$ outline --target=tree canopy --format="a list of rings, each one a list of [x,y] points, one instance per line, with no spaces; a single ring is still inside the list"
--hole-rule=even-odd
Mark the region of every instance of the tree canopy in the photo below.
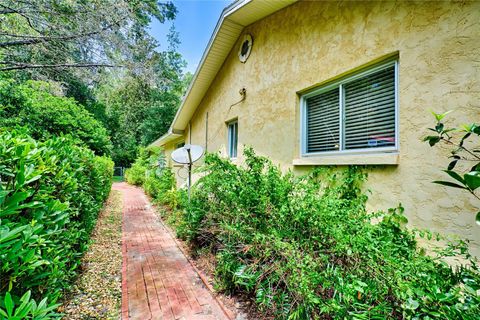
[[[11,128],[21,126],[25,127],[31,136],[36,139],[45,140],[54,136],[69,135],[77,140],[80,144],[84,144],[99,155],[110,155],[112,150],[112,144],[105,128],[100,121],[96,120],[85,108],[72,98],[62,97],[60,88],[54,83],[30,80],[20,84],[16,81],[11,79],[0,80],[0,126]]]
[[[174,19],[177,11],[174,5],[170,2],[161,3],[153,0],[5,0],[0,3],[0,46],[1,52],[0,71],[8,70],[65,68],[96,67],[121,65],[132,69],[144,67],[143,63],[158,44],[146,29],[153,18],[163,23],[167,19]]]
[[[149,34],[149,25],[154,19],[162,23],[175,18],[177,10],[172,2],[159,2],[151,0],[4,0],[0,4],[0,67],[5,87],[0,94],[0,122],[2,126],[22,125],[27,127],[36,138],[45,138],[50,135],[70,133],[99,154],[110,154],[117,165],[129,166],[137,156],[138,147],[147,145],[166,132],[191,77],[182,73],[186,63],[177,51],[179,42],[177,33],[173,27],[168,34],[166,47],[162,48],[159,42]]]

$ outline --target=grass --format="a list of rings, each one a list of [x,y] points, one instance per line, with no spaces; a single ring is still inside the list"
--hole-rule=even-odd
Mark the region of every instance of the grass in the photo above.
[[[122,182],[124,181],[124,177],[122,176],[113,176],[113,182]]]

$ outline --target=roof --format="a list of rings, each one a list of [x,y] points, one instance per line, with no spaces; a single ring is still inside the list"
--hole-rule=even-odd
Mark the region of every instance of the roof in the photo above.
[[[191,83],[183,100],[167,133],[152,143],[152,145],[163,145],[174,140],[182,135],[190,120],[231,50],[245,27],[297,1],[298,0],[278,0],[274,1],[256,0],[237,0],[224,9],[219,19],[212,35],[194,75]]]

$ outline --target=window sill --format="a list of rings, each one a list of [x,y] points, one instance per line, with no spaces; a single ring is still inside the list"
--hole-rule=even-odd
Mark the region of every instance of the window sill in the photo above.
[[[351,154],[347,155],[343,154],[323,156],[315,156],[298,158],[293,160],[293,165],[296,166],[321,165],[399,165],[399,153],[375,153],[373,154]]]

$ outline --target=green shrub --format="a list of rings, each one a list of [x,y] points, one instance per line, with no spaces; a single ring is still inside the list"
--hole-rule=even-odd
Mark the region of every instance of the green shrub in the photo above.
[[[135,162],[129,169],[125,170],[125,178],[128,183],[133,185],[142,186],[145,181],[146,169],[147,168],[139,163]]]
[[[140,149],[139,156],[132,166],[132,167],[126,170],[125,175],[127,182],[134,185],[142,186],[147,194],[153,198],[158,204],[166,204],[172,207],[176,207],[180,199],[175,187],[176,185],[174,175],[170,168],[164,166],[165,160],[161,148],[153,147]]]
[[[12,79],[0,79],[0,126],[14,128],[21,126],[28,128],[30,134],[34,139],[43,140],[53,137],[67,134],[91,149],[98,155],[109,155],[112,150],[112,145],[106,130],[98,120],[81,105],[72,98],[67,98],[57,94],[58,88],[52,83],[37,81],[27,81],[21,84]]]
[[[170,168],[164,168],[158,172],[154,172],[150,173],[145,182],[143,186],[147,194],[154,198],[158,203],[162,204],[166,204],[174,206],[175,202],[177,201],[177,197],[175,185],[175,178],[173,173]]]
[[[95,224],[98,213],[110,190],[113,171],[113,162],[108,158],[96,156],[88,149],[78,146],[72,141],[64,137],[53,138],[39,143],[24,132],[0,131],[0,303],[0,308],[6,309],[3,296],[9,291],[17,305],[20,297],[27,291],[31,291],[34,299],[47,298],[52,304],[57,300],[75,275],[80,262],[80,257],[87,247],[89,236]]]
[[[56,313],[55,310],[60,304],[53,304],[47,305],[47,298],[45,298],[37,304],[35,300],[31,299],[31,291],[28,291],[20,298],[17,305],[15,303],[10,293],[7,292],[3,301],[3,305],[5,309],[0,308],[0,320],[8,319],[9,320],[15,320],[30,319],[41,320],[56,319],[60,318],[60,314]]]
[[[214,154],[207,155],[203,170],[206,174],[194,186],[191,202],[180,216],[175,226],[178,234],[185,239],[199,252],[209,249],[216,257],[216,285],[219,289],[252,297],[265,315],[281,319],[477,319],[480,312],[480,277],[476,263],[468,253],[465,242],[453,243],[429,257],[417,246],[415,233],[405,228],[406,219],[401,208],[370,214],[365,211],[366,196],[360,190],[366,175],[358,168],[320,168],[305,176],[297,177],[291,173],[283,174],[265,158],[256,156],[251,149],[246,149],[246,167],[238,167]],[[461,255],[470,262],[470,267],[452,268],[441,259],[449,255]]]
[[[125,171],[125,177],[128,183],[131,184],[141,186],[144,184],[147,177],[147,173],[151,171],[157,171],[159,167],[159,162],[163,161],[162,149],[159,147],[150,147],[146,148],[140,148],[138,157],[135,161],[130,168]]]
[[[471,123],[462,125],[462,128],[448,127],[445,126],[444,119],[451,111],[440,114],[432,112],[436,120],[435,127],[429,128],[430,132],[434,132],[433,135],[426,136],[423,140],[427,142],[432,147],[440,143],[446,146],[450,149],[449,155],[450,161],[445,171],[450,177],[450,181],[432,181],[435,183],[453,188],[462,189],[466,192],[470,193],[475,199],[480,200],[480,148],[478,148],[480,140],[480,123]],[[480,224],[480,211],[477,211],[475,220],[477,224]]]

